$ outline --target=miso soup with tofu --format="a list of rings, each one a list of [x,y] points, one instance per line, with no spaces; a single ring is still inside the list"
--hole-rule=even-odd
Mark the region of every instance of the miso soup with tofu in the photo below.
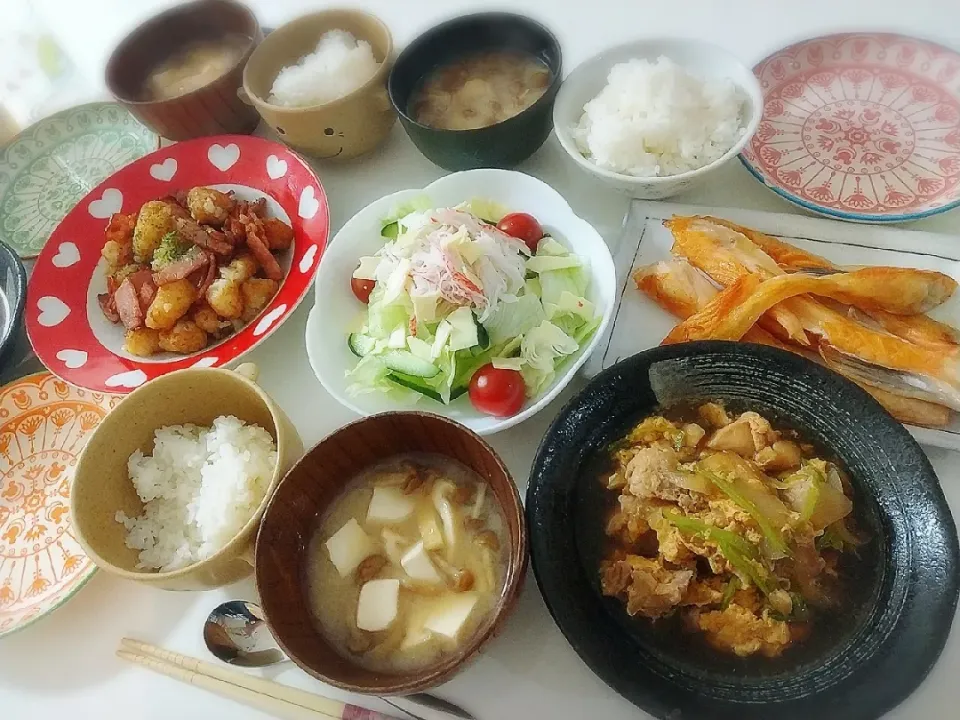
[[[484,479],[460,463],[439,455],[413,454],[395,457],[365,470],[354,479],[317,526],[308,555],[307,582],[309,597],[319,629],[342,655],[377,672],[406,673],[434,664],[469,641],[495,606],[503,588],[508,540],[504,518],[493,492]]]

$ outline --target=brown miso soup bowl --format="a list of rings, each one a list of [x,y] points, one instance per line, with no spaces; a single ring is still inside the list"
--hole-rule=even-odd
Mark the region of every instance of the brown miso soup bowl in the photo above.
[[[370,152],[384,140],[395,123],[397,116],[387,95],[386,84],[393,60],[393,41],[390,31],[382,21],[368,13],[347,9],[330,9],[301,17],[271,32],[252,55],[243,74],[243,87],[247,97],[267,124],[292,148],[320,159],[349,159]],[[268,100],[275,80],[282,69],[293,64],[314,51],[323,33],[337,29],[349,32],[356,38],[370,44],[374,57],[380,64],[376,72],[363,84],[343,97],[327,103],[295,107],[275,104]]]
[[[111,54],[106,67],[106,84],[115,98],[143,123],[166,139],[180,141],[203,136],[252,133],[259,123],[259,115],[240,96],[244,66],[264,36],[254,13],[246,6],[231,0],[197,0],[171,9],[148,20],[130,33]],[[249,39],[242,55],[225,74],[198,89],[170,99],[152,100],[145,95],[145,83],[151,71],[164,61],[196,42],[238,35]]]
[[[422,691],[447,681],[481,650],[485,643],[499,633],[519,597],[527,567],[527,528],[519,494],[506,467],[494,451],[476,434],[452,420],[421,412],[390,412],[364,418],[339,429],[310,450],[286,475],[267,507],[257,540],[255,564],[256,581],[266,621],[282,649],[304,670],[321,681],[352,692],[376,695],[399,695]],[[498,602],[473,635],[455,653],[421,670],[404,674],[389,674],[368,670],[339,654],[319,630],[307,597],[306,572],[310,543],[321,519],[359,471],[391,457],[412,452],[438,454],[460,462],[487,481],[504,515],[509,545],[505,553],[507,566]]]
[[[71,493],[71,514],[79,542],[97,566],[111,575],[169,590],[204,590],[226,585],[249,576],[253,570],[253,542],[268,500],[285,473],[301,455],[304,447],[298,433],[282,409],[256,383],[256,367],[248,363],[234,370],[199,368],[180,370],[158,377],[129,394],[106,416],[91,437],[78,460]],[[155,429],[189,423],[209,427],[215,418],[228,414],[264,428],[277,443],[278,460],[262,502],[232,539],[209,558],[176,570],[162,572],[137,567],[138,551],[125,546],[127,531],[115,518],[118,510],[133,518],[141,514],[143,506],[128,475],[127,460],[137,450],[149,455],[153,449]]]

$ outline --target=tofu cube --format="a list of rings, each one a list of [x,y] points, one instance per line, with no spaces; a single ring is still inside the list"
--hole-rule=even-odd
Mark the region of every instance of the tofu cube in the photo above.
[[[434,610],[428,618],[424,625],[425,629],[451,639],[456,640],[473,611],[479,598],[476,593],[467,592],[455,594],[437,604]]]
[[[409,518],[416,508],[414,499],[402,493],[399,488],[389,487],[376,487],[374,491],[368,508],[367,517],[368,522],[387,524],[393,524],[401,522]]]
[[[353,573],[363,560],[377,552],[376,544],[366,533],[354,517],[352,518],[335,533],[325,543],[330,559],[342,577],[346,577]]]
[[[357,627],[362,630],[373,632],[385,630],[394,622],[398,614],[400,582],[396,579],[377,579],[365,583],[360,590],[357,611]]]
[[[401,557],[401,566],[411,579],[430,584],[439,584],[442,580],[432,561],[428,555],[423,541],[419,541]]]

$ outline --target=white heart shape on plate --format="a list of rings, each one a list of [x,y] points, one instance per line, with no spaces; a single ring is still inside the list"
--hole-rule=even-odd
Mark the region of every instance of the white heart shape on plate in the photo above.
[[[120,212],[122,207],[123,197],[121,192],[114,188],[106,188],[100,199],[91,201],[88,206],[88,211],[92,217],[100,219],[106,219],[116,213]]]
[[[262,335],[284,314],[287,308],[287,304],[282,304],[275,308],[266,315],[258,322],[253,331],[253,335],[258,336]]]
[[[313,185],[307,187],[302,191],[299,202],[298,213],[301,218],[310,219],[314,217],[319,209],[320,205],[319,200],[316,199]]]
[[[238,161],[240,156],[240,149],[235,143],[231,143],[224,147],[215,143],[209,149],[207,154],[210,162],[221,171],[226,171]]]
[[[267,175],[274,180],[281,178],[287,173],[288,167],[287,162],[274,155],[270,155],[267,159],[266,164]]]
[[[43,296],[37,301],[37,306],[40,311],[38,318],[38,322],[45,327],[54,327],[60,324],[70,313],[70,308],[58,298],[51,296]]]
[[[81,367],[87,362],[88,356],[88,352],[72,349],[64,349],[56,353],[56,358],[62,361],[67,368],[72,369],[76,369]]]
[[[193,368],[206,368],[213,367],[218,362],[218,358],[213,356],[205,357],[200,359],[191,366]]]
[[[143,370],[137,369],[113,375],[107,378],[104,383],[108,387],[112,388],[116,387],[135,388],[143,384],[147,378]]]
[[[165,181],[169,181],[173,178],[177,171],[178,164],[175,158],[166,158],[163,162],[152,165],[149,172],[152,177],[158,180]]]
[[[60,244],[57,254],[52,259],[53,265],[59,268],[67,268],[79,262],[80,258],[79,248],[72,242],[68,241]]]
[[[318,247],[317,245],[312,245],[307,249],[298,266],[300,272],[305,274],[310,270],[313,265],[317,253]]]

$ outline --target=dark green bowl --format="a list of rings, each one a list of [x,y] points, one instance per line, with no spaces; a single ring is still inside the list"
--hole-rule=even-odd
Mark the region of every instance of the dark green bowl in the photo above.
[[[450,20],[427,31],[406,48],[398,57],[388,79],[389,97],[408,135],[424,156],[445,169],[454,171],[478,168],[511,168],[532,155],[548,137],[552,128],[552,107],[561,82],[562,60],[559,42],[551,32],[540,24],[524,16],[506,13],[481,13]],[[514,117],[489,127],[472,130],[448,130],[432,128],[416,122],[408,113],[411,96],[422,80],[432,70],[465,55],[493,49],[506,49],[530,53],[545,63],[552,73],[551,82],[545,94],[533,105]]]

